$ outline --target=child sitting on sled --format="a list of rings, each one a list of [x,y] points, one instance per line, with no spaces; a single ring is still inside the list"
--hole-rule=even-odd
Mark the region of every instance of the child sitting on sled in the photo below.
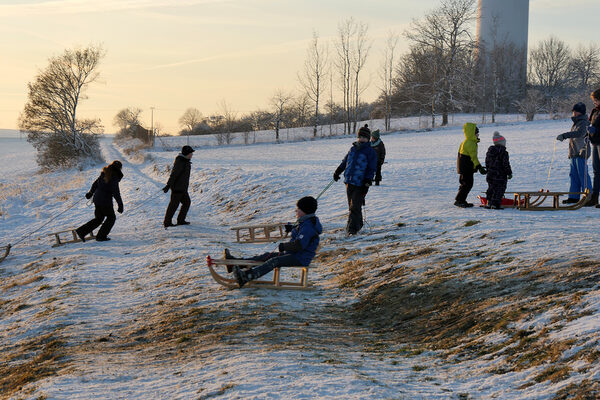
[[[322,227],[318,218],[315,214],[317,207],[317,200],[312,197],[309,196],[301,198],[297,203],[296,212],[297,222],[293,225],[286,225],[286,231],[291,231],[291,238],[289,242],[285,243],[280,243],[278,248],[279,252],[269,252],[256,256],[243,259],[265,262],[258,266],[245,270],[240,269],[239,266],[233,266],[233,272],[240,288],[250,281],[257,279],[278,267],[291,266],[308,266],[315,255],[320,240],[319,236],[322,232]],[[224,259],[235,259],[226,248],[224,252]]]
[[[506,149],[506,139],[496,131],[493,135],[493,145],[488,148],[485,161],[487,172],[486,179],[488,183],[488,188],[486,193],[487,201],[485,208],[502,209],[501,202],[507,187],[507,181],[512,178],[512,172],[509,160],[509,155]]]

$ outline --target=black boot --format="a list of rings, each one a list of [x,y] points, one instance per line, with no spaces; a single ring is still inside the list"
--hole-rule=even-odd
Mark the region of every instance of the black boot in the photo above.
[[[564,200],[563,199],[562,204],[573,204],[578,202],[580,200],[573,198],[568,198]]]
[[[229,250],[225,248],[223,251],[223,258],[226,259],[238,259],[234,257],[233,257],[229,251]],[[226,269],[228,273],[231,273],[233,270],[234,265],[226,265]]]
[[[234,266],[233,267],[233,273],[238,283],[239,287],[240,288],[241,288],[247,283],[251,280],[248,276],[248,272],[241,270],[238,265]]]
[[[75,231],[77,235],[83,243],[84,242],[86,241],[85,238],[85,234],[80,231],[80,228],[77,228]]]
[[[589,200],[584,206],[587,207],[592,207],[598,205],[598,198],[599,193],[592,193],[592,194]]]

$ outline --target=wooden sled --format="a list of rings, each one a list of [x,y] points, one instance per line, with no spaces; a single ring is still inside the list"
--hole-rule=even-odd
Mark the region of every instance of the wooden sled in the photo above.
[[[81,240],[76,233],[75,229],[66,230],[52,233],[47,236],[55,236],[55,242],[51,247],[57,247],[65,244],[81,242]],[[88,240],[95,239],[95,235],[94,235],[93,231],[84,239]],[[71,233],[72,237],[71,237],[66,233]],[[65,239],[64,236],[68,236]]]
[[[514,202],[520,210],[538,211],[559,210],[575,210],[583,207],[588,200],[590,192],[587,188],[584,192],[566,192],[532,191],[526,191],[514,192]],[[581,196],[577,203],[572,203],[563,205],[559,198],[566,195],[566,196],[573,194]],[[547,200],[551,200],[552,204],[550,205]]]
[[[272,280],[254,280],[248,283],[243,287],[249,287],[275,289],[304,290],[312,289],[312,285],[308,282],[308,271],[310,267],[300,266],[283,267],[284,268],[301,268],[301,276],[299,282],[289,282],[280,280],[280,268],[273,269],[273,276]],[[237,289],[239,286],[236,279],[231,274],[231,278],[224,276],[215,271],[215,266],[221,266],[224,268],[228,265],[236,265],[242,267],[250,267],[260,265],[264,262],[248,260],[214,259],[207,255],[207,265],[213,279],[218,283],[230,289]]]
[[[10,252],[11,246],[9,243],[7,246],[0,247],[0,254],[5,253],[1,256],[0,257],[0,262],[1,262],[8,256]]]
[[[284,231],[286,223],[282,222],[265,224],[258,225],[233,227],[230,229],[236,231],[236,241],[240,243],[261,243],[276,242],[287,237],[288,233]]]

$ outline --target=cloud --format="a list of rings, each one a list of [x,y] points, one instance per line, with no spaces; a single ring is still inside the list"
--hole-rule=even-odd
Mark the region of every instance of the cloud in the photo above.
[[[0,4],[0,14],[4,17],[29,15],[36,14],[40,15],[65,14],[78,14],[102,12],[108,12],[133,10],[168,7],[173,8],[205,4],[224,3],[230,3],[235,0],[125,0],[51,0],[49,1],[35,1],[27,3],[20,2],[15,4]]]

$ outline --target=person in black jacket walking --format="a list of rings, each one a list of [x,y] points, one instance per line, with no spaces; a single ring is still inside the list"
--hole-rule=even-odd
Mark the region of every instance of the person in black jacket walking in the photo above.
[[[189,196],[188,191],[191,168],[191,160],[194,150],[189,145],[183,146],[180,154],[175,159],[173,167],[168,181],[163,190],[166,194],[171,189],[171,198],[164,217],[164,227],[167,228],[173,226],[172,219],[180,203],[181,207],[177,219],[177,225],[186,225],[190,224],[186,219],[187,213],[191,204],[191,200]]]
[[[385,160],[386,152],[384,144],[380,138],[380,130],[376,130],[371,133],[371,146],[375,151],[377,155],[377,167],[375,175],[375,179],[374,182],[377,187],[382,179],[381,170],[383,164]]]
[[[589,121],[591,125],[589,129],[589,138],[592,145],[592,160],[593,176],[592,195],[589,202],[584,205],[589,206],[595,206],[600,209],[599,201],[600,183],[600,88],[591,93],[591,98],[595,107],[590,114]]]
[[[123,203],[120,194],[119,183],[123,177],[122,168],[122,163],[116,159],[109,165],[104,167],[100,175],[93,183],[90,190],[85,196],[88,199],[92,198],[95,206],[95,217],[80,227],[76,229],[76,233],[83,242],[85,242],[85,236],[92,232],[96,228],[102,224],[96,236],[96,241],[107,241],[111,239],[108,236],[116,220],[112,199],[116,200],[118,207],[117,211],[123,214]]]

